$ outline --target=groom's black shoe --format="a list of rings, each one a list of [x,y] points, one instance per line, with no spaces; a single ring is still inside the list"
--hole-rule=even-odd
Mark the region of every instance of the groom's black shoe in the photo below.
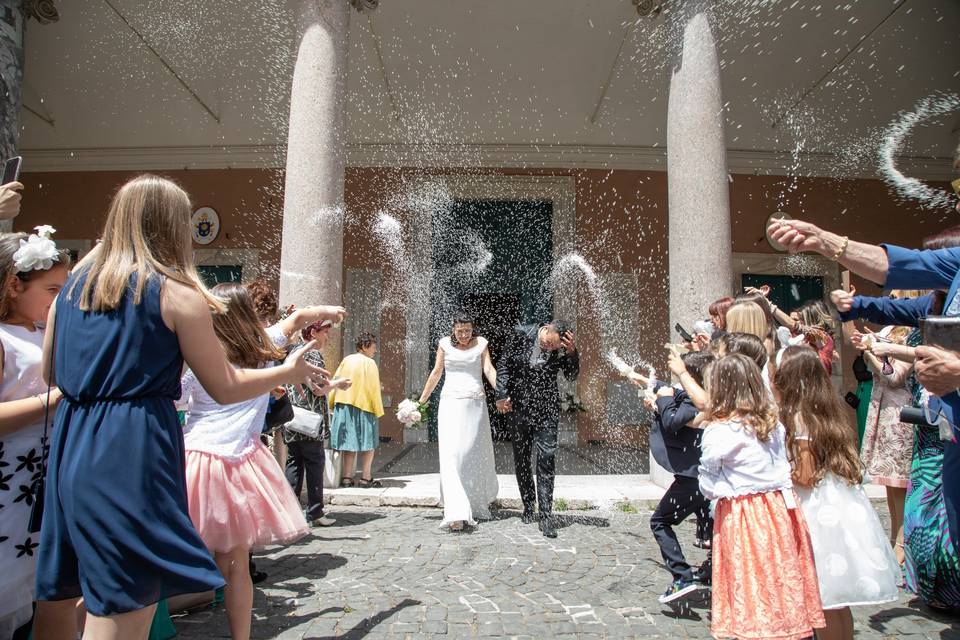
[[[527,524],[533,523],[536,518],[534,511],[531,509],[524,509],[523,514],[522,512],[521,519],[522,523]]]
[[[539,527],[544,536],[548,538],[556,538],[557,536],[555,520],[552,515],[542,515],[540,520]]]

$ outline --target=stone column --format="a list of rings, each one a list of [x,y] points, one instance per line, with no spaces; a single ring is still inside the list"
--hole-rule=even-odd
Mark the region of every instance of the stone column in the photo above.
[[[669,282],[670,328],[672,339],[678,339],[674,327],[679,321],[689,330],[694,320],[705,318],[709,302],[730,293],[732,270],[729,200],[723,109],[719,64],[710,22],[711,0],[684,0],[672,6],[672,19],[682,21],[682,44],[671,77],[668,107],[667,138],[669,216]]]
[[[348,50],[349,0],[291,0],[296,22],[298,47],[292,83],[287,151],[280,273],[280,305],[341,304],[343,300],[343,253],[345,133],[344,118]],[[339,359],[339,335],[333,334],[328,344],[327,361],[333,367]]]
[[[24,63],[23,42],[23,30],[25,17],[22,0],[0,0],[0,163],[17,154],[20,130],[21,90]],[[0,221],[0,231],[10,231],[12,227],[12,220]]]

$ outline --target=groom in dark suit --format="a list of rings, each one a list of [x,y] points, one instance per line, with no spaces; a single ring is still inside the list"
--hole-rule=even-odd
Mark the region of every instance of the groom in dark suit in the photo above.
[[[540,513],[540,529],[546,537],[555,538],[557,534],[552,509],[560,402],[557,376],[561,371],[568,381],[575,380],[579,373],[579,359],[573,334],[562,321],[555,320],[543,325],[524,325],[513,328],[497,366],[497,411],[508,416],[513,446],[516,476],[524,508],[522,518],[525,523],[534,521],[534,503],[538,502]],[[537,481],[535,487],[531,468],[531,457],[534,444],[537,450]]]

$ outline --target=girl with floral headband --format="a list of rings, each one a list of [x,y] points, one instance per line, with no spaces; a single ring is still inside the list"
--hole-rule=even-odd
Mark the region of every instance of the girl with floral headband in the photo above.
[[[37,227],[37,234],[9,233],[0,235],[0,363],[2,374],[0,385],[0,529],[0,633],[1,638],[11,637],[18,628],[28,623],[32,615],[36,553],[40,534],[29,531],[31,509],[35,499],[33,488],[42,471],[44,420],[48,395],[41,374],[43,327],[49,308],[65,283],[68,273],[68,257],[51,241],[52,226]],[[52,409],[61,398],[59,390],[53,389],[48,397]]]

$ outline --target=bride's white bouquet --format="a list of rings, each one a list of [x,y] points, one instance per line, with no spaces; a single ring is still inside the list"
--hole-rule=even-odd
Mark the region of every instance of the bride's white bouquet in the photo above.
[[[416,402],[410,399],[406,399],[399,403],[396,418],[406,427],[410,427],[419,424],[423,419],[423,406]]]

